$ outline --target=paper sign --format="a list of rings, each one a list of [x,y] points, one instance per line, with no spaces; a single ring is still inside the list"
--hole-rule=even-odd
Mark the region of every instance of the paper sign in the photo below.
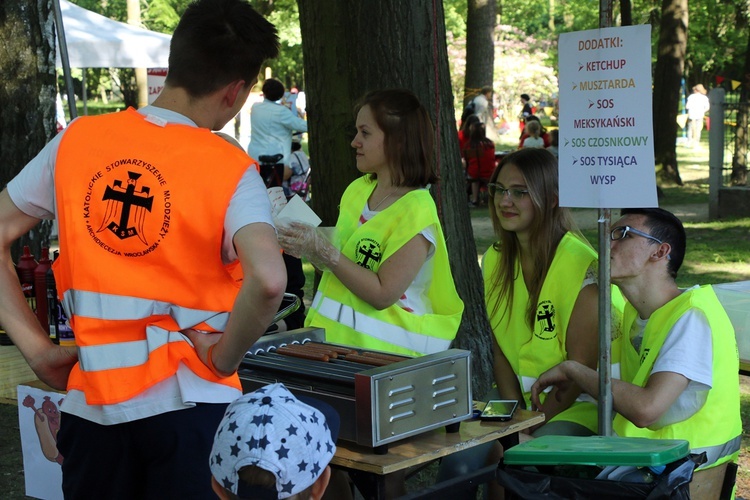
[[[629,207],[657,207],[653,136],[650,24],[574,32],[561,35],[559,41],[559,84],[560,90],[559,173],[560,205],[570,207],[622,208]]]
[[[19,426],[21,437],[26,493],[30,497],[51,500],[62,499],[62,475],[61,466],[62,458],[56,448],[57,432],[59,430],[60,416],[59,408],[65,394],[41,390],[28,386],[18,385],[17,390]]]
[[[158,97],[164,86],[167,74],[167,68],[148,68],[147,71],[148,97],[148,104],[152,104],[156,99]]]
[[[322,221],[308,205],[299,196],[295,195],[287,201],[286,206],[282,208],[278,215],[278,219],[300,222],[316,227],[320,225]]]

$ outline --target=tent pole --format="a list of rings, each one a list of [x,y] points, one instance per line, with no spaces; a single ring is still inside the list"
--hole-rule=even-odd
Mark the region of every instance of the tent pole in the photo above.
[[[82,68],[82,85],[83,107],[83,112],[84,116],[88,115],[87,104],[87,81],[86,76],[87,72],[87,68]]]
[[[63,20],[59,0],[52,0],[55,20],[55,24],[57,29],[57,36],[64,76],[66,91],[68,99],[69,112],[71,121],[77,117],[75,101],[75,94],[74,94],[68,54],[67,45],[64,32]]]

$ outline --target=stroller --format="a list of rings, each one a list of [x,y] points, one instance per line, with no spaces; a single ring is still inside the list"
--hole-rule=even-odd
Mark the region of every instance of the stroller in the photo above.
[[[283,181],[284,169],[284,164],[279,162],[284,156],[280,154],[274,155],[260,155],[258,159],[259,161],[259,172],[267,188],[279,186],[283,187],[287,198],[291,198],[295,194],[301,197],[307,203],[311,198],[310,188],[311,186],[311,170],[310,166],[304,174],[297,176],[293,175],[287,182]]]
[[[311,194],[310,190],[311,184],[311,168],[308,169],[304,176],[301,180],[293,181],[290,180],[289,189],[291,195],[296,194],[302,198],[305,202],[309,202],[311,198]]]

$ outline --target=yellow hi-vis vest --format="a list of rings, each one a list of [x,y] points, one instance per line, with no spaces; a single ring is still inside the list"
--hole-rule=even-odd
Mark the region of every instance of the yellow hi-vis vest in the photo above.
[[[712,333],[713,368],[711,388],[704,406],[696,413],[687,419],[658,429],[639,428],[619,414],[614,418],[613,429],[619,436],[664,439],[680,439],[689,441],[692,454],[707,451],[708,461],[702,468],[712,467],[738,457],[742,428],[739,394],[739,358],[733,326],[711,286],[707,285],[685,291],[653,313],[647,322],[640,351],[636,351],[628,338],[621,342],[622,380],[645,387],[659,353],[669,332],[677,321],[690,309],[700,309],[705,315]],[[638,312],[629,304],[626,309],[623,324],[623,332],[629,332]]]
[[[342,344],[389,352],[418,356],[448,349],[457,332],[463,311],[463,304],[456,291],[449,265],[447,249],[434,202],[428,190],[418,189],[410,192],[363,224],[359,225],[362,209],[377,184],[360,177],[349,186],[342,197],[340,214],[336,226],[342,254],[358,264],[374,272],[378,271],[380,264],[428,226],[434,225],[437,239],[433,259],[432,281],[426,294],[432,305],[433,312],[419,316],[394,304],[382,310],[377,310],[351,292],[329,271],[325,271],[305,322],[305,326],[325,327],[327,341]]]
[[[55,192],[59,218],[60,256],[53,265],[58,290],[76,338],[79,360],[69,376],[68,389],[82,390],[89,405],[113,404],[126,401],[174,374],[181,362],[202,379],[240,389],[237,374],[220,380],[202,363],[180,330],[188,328],[223,332],[240,286],[220,259],[225,213],[237,185],[251,161],[244,152],[203,128],[161,122],[130,110],[114,114],[79,118],[68,127],[60,144],[55,168]]]
[[[485,299],[492,329],[498,344],[516,374],[528,408],[530,408],[530,391],[533,384],[542,373],[567,359],[566,334],[571,314],[588,269],[597,259],[596,253],[588,244],[572,234],[568,232],[560,241],[539,296],[533,330],[528,325],[526,319],[527,306],[530,299],[519,263],[516,264],[512,309],[507,310],[507,298],[503,300],[496,309],[498,291],[492,287],[493,278],[498,272],[500,253],[491,246],[484,255],[483,269],[485,288]],[[550,420],[570,421],[585,426],[593,432],[597,431],[598,420],[597,406],[588,395],[583,394],[567,409]],[[541,394],[542,400],[547,394]]]

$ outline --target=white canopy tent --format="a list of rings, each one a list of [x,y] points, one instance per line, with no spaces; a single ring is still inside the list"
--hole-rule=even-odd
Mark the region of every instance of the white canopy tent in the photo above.
[[[171,36],[151,31],[107,18],[71,3],[67,0],[54,0],[55,20],[58,34],[58,49],[56,57],[56,66],[64,70],[71,119],[76,117],[75,98],[72,88],[71,67],[84,68],[167,68]],[[86,112],[86,83],[84,70],[83,87],[84,114]]]
[[[59,0],[63,21],[64,34],[67,47],[70,67],[85,68],[103,67],[114,68],[150,68],[167,67],[171,35],[154,32],[110,19],[71,3],[67,0]],[[57,51],[57,67],[63,67],[59,51]]]

